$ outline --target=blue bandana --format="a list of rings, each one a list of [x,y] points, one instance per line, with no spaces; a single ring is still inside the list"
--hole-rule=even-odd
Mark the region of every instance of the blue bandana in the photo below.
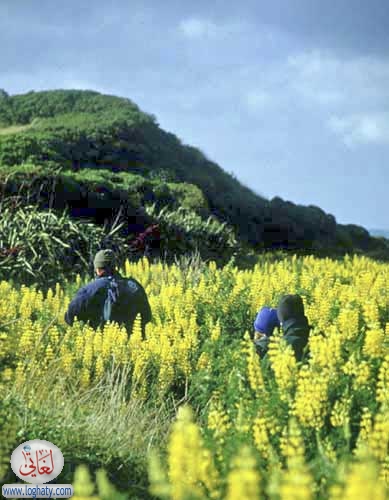
[[[254,322],[255,331],[265,334],[268,336],[272,335],[273,331],[275,327],[279,327],[280,325],[277,315],[277,310],[267,307],[263,307],[259,312]]]

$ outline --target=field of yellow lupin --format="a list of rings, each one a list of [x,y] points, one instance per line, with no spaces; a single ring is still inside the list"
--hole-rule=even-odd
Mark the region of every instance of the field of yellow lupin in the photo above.
[[[74,292],[83,282],[82,278],[44,294],[33,287],[15,287],[7,282],[0,282],[0,393],[22,392],[33,403],[30,387],[45,389],[46,380],[66,382],[70,390],[86,393],[94,390],[111,370],[124,371],[127,377],[124,405],[134,400],[150,405],[170,400],[176,414],[164,447],[149,451],[149,490],[154,497],[176,500],[195,499],[245,499],[266,498],[280,500],[327,498],[334,499],[387,499],[389,493],[389,266],[363,257],[347,257],[342,260],[293,257],[277,261],[264,259],[251,270],[239,270],[231,264],[219,270],[213,262],[199,270],[182,269],[177,265],[151,264],[146,260],[127,264],[122,272],[140,281],[147,291],[153,313],[153,322],[147,325],[146,338],[142,340],[140,321],[136,322],[131,336],[120,326],[110,322],[97,331],[77,321],[71,328],[64,321],[64,314]],[[272,337],[268,356],[261,362],[250,339],[255,313],[264,305],[275,306],[284,293],[299,293],[303,298],[311,330],[308,357],[299,363],[278,332]],[[82,498],[90,498],[86,487]]]

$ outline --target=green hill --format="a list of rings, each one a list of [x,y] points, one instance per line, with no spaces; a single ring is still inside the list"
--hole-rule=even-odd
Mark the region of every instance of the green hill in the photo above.
[[[55,208],[69,207],[75,216],[88,212],[98,222],[115,217],[124,198],[130,208],[126,216],[136,218],[133,211],[152,203],[159,209],[166,207],[173,211],[183,206],[195,213],[204,220],[211,215],[233,227],[240,241],[255,248],[286,248],[330,252],[358,250],[386,253],[386,247],[383,242],[371,237],[362,227],[338,225],[333,216],[314,206],[305,207],[284,201],[277,197],[271,200],[264,199],[243,185],[204,155],[199,149],[183,144],[175,135],[160,128],[154,116],[143,112],[130,100],[89,91],[55,90],[10,96],[4,91],[0,92],[0,177],[7,193],[14,193],[28,179],[29,196],[36,200],[35,192],[39,187],[39,197],[45,196]],[[133,218],[129,231],[139,231]]]

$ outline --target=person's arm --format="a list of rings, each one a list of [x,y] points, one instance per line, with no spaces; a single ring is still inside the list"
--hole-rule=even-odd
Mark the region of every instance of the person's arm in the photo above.
[[[70,303],[67,311],[65,314],[65,322],[71,326],[73,325],[76,316],[79,320],[84,320],[86,316],[86,312],[89,301],[89,295],[86,287],[82,287],[77,293],[74,299]]]
[[[283,337],[287,343],[291,346],[294,352],[297,361],[300,361],[302,357],[304,348],[305,348],[307,341],[307,340],[297,335],[286,335]]]
[[[142,337],[145,338],[145,328],[147,323],[151,321],[152,317],[151,308],[145,291],[142,285],[138,281],[133,278],[129,278],[127,281],[126,293],[128,294],[126,302],[129,308],[127,314],[129,314],[129,321],[130,319],[129,329],[130,335],[132,332],[133,322],[139,313],[141,317],[141,321]],[[126,315],[124,311],[122,312]]]
[[[267,354],[270,340],[268,336],[264,335],[259,339],[255,340],[254,342],[256,349],[257,352],[262,359],[266,354]]]
[[[142,292],[140,304],[140,310],[142,321],[142,335],[144,339],[145,337],[145,332],[146,324],[150,322],[152,319],[152,314],[151,309],[146,293],[142,287]]]

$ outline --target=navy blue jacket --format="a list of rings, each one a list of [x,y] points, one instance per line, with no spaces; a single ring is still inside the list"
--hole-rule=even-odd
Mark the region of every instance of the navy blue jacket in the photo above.
[[[303,357],[305,348],[308,342],[310,327],[307,319],[305,315],[304,316],[287,319],[282,325],[283,337],[288,344],[292,346],[296,358],[299,362]],[[255,342],[258,354],[263,357],[267,354],[270,340],[270,337],[263,337],[263,338]]]
[[[108,292],[110,280],[113,276],[118,285],[118,294],[115,302],[112,307],[111,321],[115,321],[126,326],[128,333],[131,334],[134,321],[137,315],[140,314],[142,321],[142,332],[144,336],[145,326],[151,319],[151,311],[147,296],[141,284],[133,278],[123,278],[120,274],[115,272],[112,276],[106,276],[98,277],[92,282],[81,288],[71,302],[65,315],[65,320],[69,325],[73,324],[75,317],[82,321],[87,322],[94,328],[96,328],[103,323],[103,315],[104,305]]]

